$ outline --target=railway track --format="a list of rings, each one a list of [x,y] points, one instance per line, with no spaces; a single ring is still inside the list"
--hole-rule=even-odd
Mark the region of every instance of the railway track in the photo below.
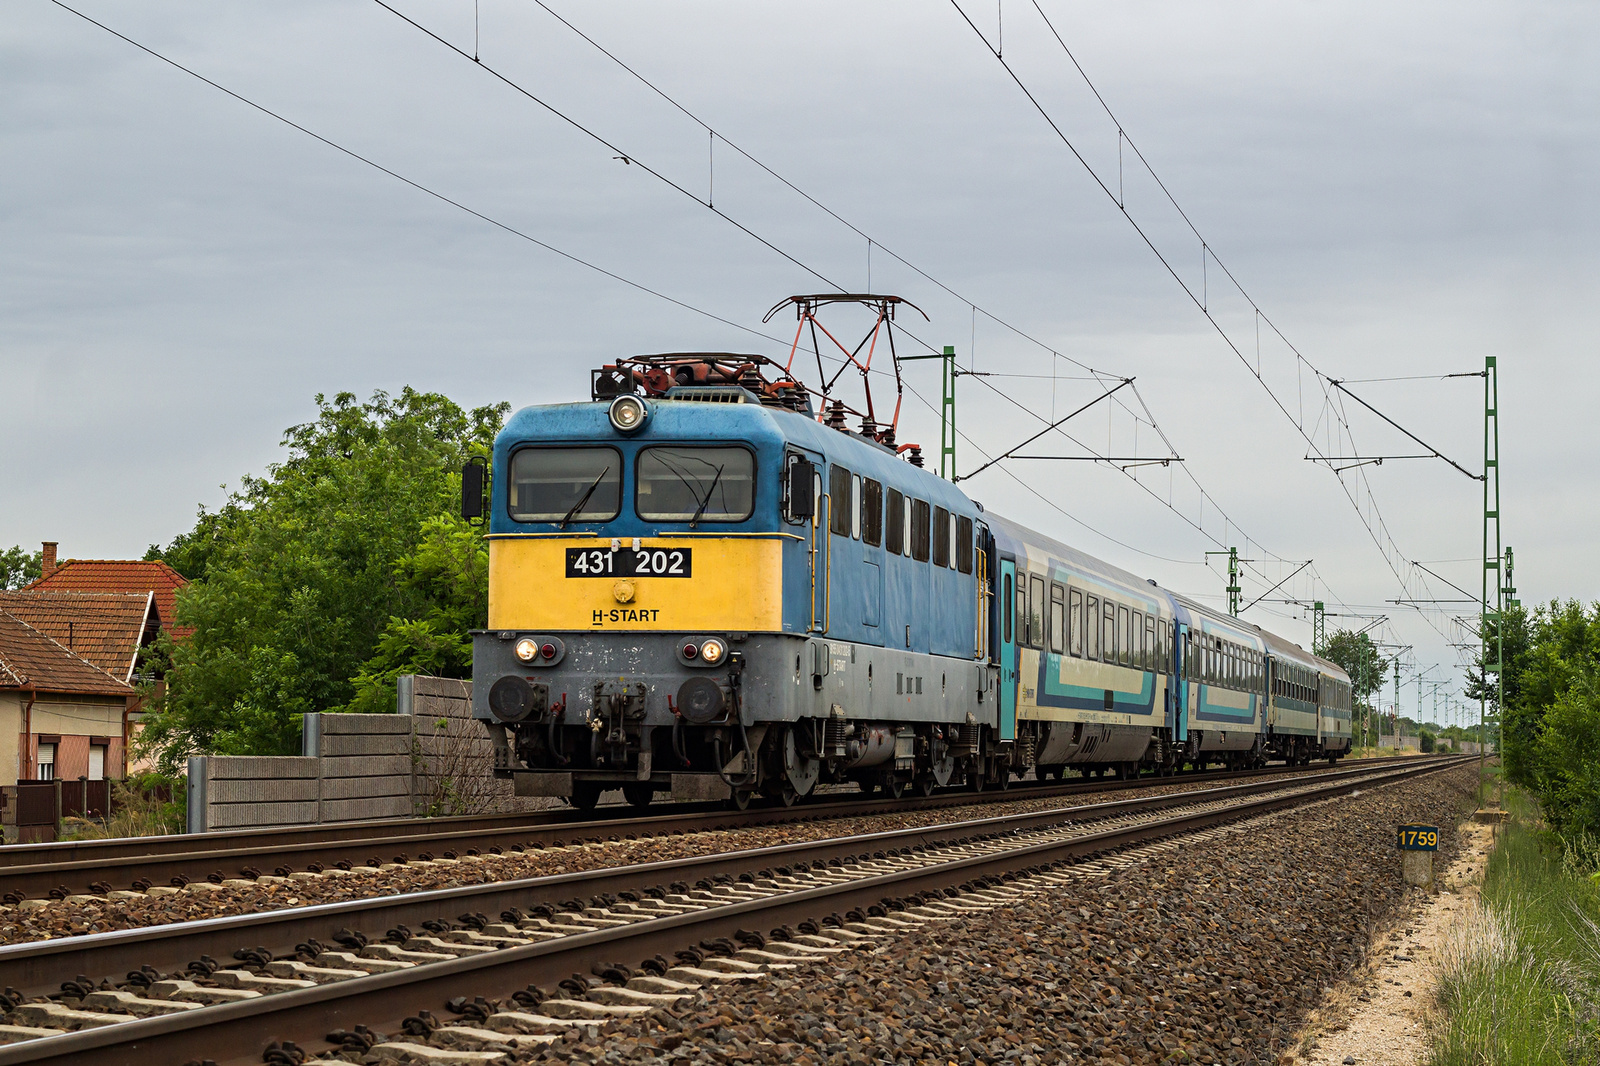
[[[1003,882],[1047,881],[1062,862],[1449,769],[1458,759],[1386,765],[1031,812],[641,865],[0,947],[0,985],[12,986],[10,1020],[0,1066],[14,1063],[261,1062],[263,1050],[276,1041],[281,1062],[298,1061],[283,1044],[320,1052],[330,1030],[350,1047],[398,1062],[438,1061],[447,1047],[452,1062],[497,1061],[510,1040],[541,1043],[569,1027],[666,1005],[708,982],[736,980],[892,933],[906,922],[940,921],[993,898]],[[433,1014],[451,1000],[460,1010],[459,1024],[441,1024]],[[95,975],[130,974],[116,987]],[[57,1036],[44,1030],[81,1027]]]
[[[617,808],[617,813],[555,811],[513,816],[484,816],[368,822],[157,837],[0,846],[0,899],[8,902],[177,886],[190,882],[287,875],[297,872],[411,861],[423,855],[449,858],[624,837],[698,832],[889,812],[959,807],[1019,798],[1056,798],[1116,790],[1269,778],[1279,774],[1333,772],[1276,766],[1255,770],[1027,783],[991,793],[949,791],[918,799],[884,800],[837,794],[792,808],[775,806],[739,812],[702,805],[662,806],[642,816],[631,808]],[[1391,759],[1346,760],[1346,769],[1390,763]]]

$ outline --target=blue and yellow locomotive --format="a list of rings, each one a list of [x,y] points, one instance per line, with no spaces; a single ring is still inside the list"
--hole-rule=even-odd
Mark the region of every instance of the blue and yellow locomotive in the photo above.
[[[488,629],[474,634],[474,712],[494,736],[497,771],[515,776],[518,794],[562,796],[586,809],[612,788],[640,807],[662,792],[678,800],[730,797],[740,807],[761,793],[792,803],[824,783],[855,781],[864,791],[1005,786],[1014,775],[1117,770],[1340,757],[1350,746],[1349,680],[1338,667],[1276,637],[996,516],[921,465],[919,453],[868,424],[851,432],[836,407],[819,421],[808,390],[760,356],[691,353],[630,359],[596,372],[591,402],[528,407],[509,419],[494,445],[489,509],[490,593]],[[481,509],[481,478],[464,477],[464,510]]]

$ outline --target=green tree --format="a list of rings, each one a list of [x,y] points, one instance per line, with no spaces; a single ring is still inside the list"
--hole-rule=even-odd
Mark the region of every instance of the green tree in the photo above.
[[[0,590],[10,590],[20,588],[40,577],[42,573],[42,551],[28,553],[18,545],[0,552]]]
[[[1341,629],[1327,638],[1322,654],[1325,658],[1338,664],[1350,677],[1355,702],[1368,705],[1372,693],[1382,686],[1388,661],[1381,656],[1368,634]]]
[[[470,672],[469,629],[486,624],[486,551],[480,530],[457,518],[461,464],[469,455],[486,455],[510,405],[464,410],[443,396],[406,389],[396,398],[380,392],[364,404],[347,392],[328,400],[319,394],[317,420],[287,430],[282,442],[288,456],[261,476],[248,476],[217,512],[202,511],[195,527],[155,554],[193,579],[179,594],[176,622],[195,631],[183,643],[164,642],[169,695],[147,721],[144,738],[170,768],[189,753],[286,754],[297,752],[301,715],[312,711],[393,710],[393,676],[409,669],[462,677]]]

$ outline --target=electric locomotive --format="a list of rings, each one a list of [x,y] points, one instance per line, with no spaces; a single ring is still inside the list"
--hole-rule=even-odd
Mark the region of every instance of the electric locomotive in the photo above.
[[[740,807],[763,794],[791,804],[825,783],[849,782],[893,796],[952,785],[1003,789],[1016,774],[1060,775],[1069,765],[1092,772],[1338,757],[1349,748],[1348,680],[1339,668],[1281,639],[1001,518],[922,466],[920,452],[869,421],[852,430],[837,403],[819,414],[807,389],[770,360],[749,354],[683,353],[621,360],[594,373],[590,402],[533,406],[514,413],[496,439],[486,502],[480,466],[463,471],[463,513],[488,512],[489,626],[474,634],[473,712],[492,734],[496,772],[515,778],[517,795],[562,796],[584,809],[615,788],[637,807],[664,793],[675,800],[727,798]]]

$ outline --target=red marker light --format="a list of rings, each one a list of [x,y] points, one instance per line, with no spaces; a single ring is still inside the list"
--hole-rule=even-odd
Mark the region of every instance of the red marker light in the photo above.
[[[557,654],[557,649],[555,645],[548,642],[542,645],[541,653],[545,659],[554,659]]]
[[[683,654],[686,659],[693,659],[697,658],[699,651],[698,647],[692,643],[684,644],[683,650]]]

